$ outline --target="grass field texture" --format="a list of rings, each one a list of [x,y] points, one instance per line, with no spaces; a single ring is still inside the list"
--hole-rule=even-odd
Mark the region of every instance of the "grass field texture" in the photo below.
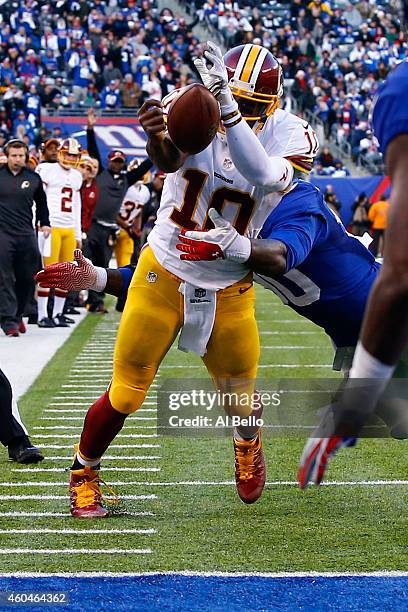
[[[110,315],[86,317],[20,402],[20,408],[34,441],[43,448],[46,460],[37,466],[18,466],[3,459],[0,489],[0,561],[3,572],[73,572],[83,571],[135,572],[165,570],[225,571],[235,572],[408,570],[407,491],[407,478],[406,443],[389,440],[362,440],[355,449],[342,452],[330,468],[326,486],[301,492],[294,481],[304,439],[265,437],[268,483],[261,499],[251,507],[243,504],[234,492],[232,443],[229,438],[172,438],[158,435],[155,420],[157,389],[165,377],[206,377],[199,358],[171,348],[141,410],[130,418],[106,454],[101,475],[123,498],[114,515],[106,520],[82,521],[71,518],[68,511],[67,485],[72,446],[78,439],[87,408],[103,391],[109,381],[115,334],[120,316],[111,309]],[[279,302],[271,293],[257,288],[257,313],[262,345],[260,377],[336,377],[331,368],[333,352],[327,336]]]

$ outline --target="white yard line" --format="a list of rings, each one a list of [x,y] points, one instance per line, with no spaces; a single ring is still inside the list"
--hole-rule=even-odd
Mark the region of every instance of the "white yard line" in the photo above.
[[[12,469],[11,472],[22,473],[63,473],[68,474],[69,470],[68,468],[43,468],[40,467],[36,468],[26,468]],[[103,467],[103,472],[151,472],[155,471],[158,472],[162,468],[148,469],[141,470],[140,468],[128,467],[119,467]],[[71,459],[72,462],[72,458],[66,458]]]
[[[105,373],[111,375],[112,375],[112,368],[95,368],[97,367],[91,369],[94,370],[99,374]],[[84,371],[85,370],[81,369],[74,368],[69,371],[72,373],[84,373]]]
[[[77,389],[81,387],[81,385],[80,385],[65,384],[61,385],[60,389],[68,388],[72,388]],[[99,389],[103,386],[102,384],[96,385],[85,384],[83,386],[85,387],[83,388],[94,389],[92,388]]]
[[[265,368],[274,369],[281,369],[306,368],[310,369],[319,368],[332,368],[332,364],[262,364],[257,367],[263,369]]]
[[[34,438],[49,439],[69,439],[73,441],[73,443],[77,441],[77,437],[73,437],[73,432],[70,434],[42,434],[36,433]],[[154,434],[118,434],[114,439],[125,438],[133,438],[133,439],[137,438],[141,439],[158,438],[158,433]]]
[[[261,348],[262,350],[269,349],[302,349],[314,350],[318,349],[320,352],[322,349],[322,347],[318,347],[310,345],[311,346],[303,345],[262,345],[261,343]],[[330,347],[328,347],[328,350],[330,350]]]
[[[57,399],[70,400],[68,401],[49,402],[48,407],[55,406],[70,406],[85,407],[81,409],[85,415],[88,407],[91,405],[95,398],[96,397],[85,398],[81,396],[77,398],[68,398],[66,397]],[[151,401],[144,401],[143,406],[149,405],[152,406],[156,406],[157,402],[157,397],[150,397],[149,400]]]
[[[36,529],[0,529],[0,534],[4,535],[45,534],[51,534],[72,535],[81,534],[85,535],[92,534],[107,534],[124,535],[128,534],[143,535],[153,535],[157,533],[157,530],[153,528],[147,529],[65,529],[40,528]]]
[[[283,336],[292,335],[316,335],[321,336],[325,334],[321,331],[268,331],[264,331],[260,330],[260,336],[267,335],[285,335]]]
[[[161,444],[111,444],[109,447],[110,450],[115,449],[140,449],[155,448],[153,449],[161,448]],[[60,445],[46,444],[42,444],[41,447],[43,449],[73,449],[73,445]]]
[[[296,318],[292,319],[275,319],[271,317],[264,318],[262,317],[258,317],[257,315],[256,319],[258,323],[265,323],[265,322],[269,323],[273,325],[278,324],[303,324],[311,327],[312,325],[308,320],[304,319],[300,319]]]
[[[127,483],[133,486],[154,487],[167,487],[190,486],[235,486],[235,481],[206,481],[197,480],[193,481],[158,482],[146,481],[142,481]],[[408,480],[387,480],[340,481],[327,481],[322,483],[320,487],[356,487],[360,486],[365,487],[398,486],[408,486]],[[31,472],[54,471],[62,472],[65,470],[58,468],[25,468],[21,469],[11,470],[18,472]],[[298,486],[298,481],[270,481],[265,484],[268,486],[279,486],[283,487],[290,486]],[[101,472],[110,471],[132,471],[135,469],[129,468],[103,468]],[[32,496],[35,500],[38,496]],[[0,500],[5,496],[0,496]]]
[[[81,432],[82,428],[80,425],[76,426],[72,425],[48,426],[40,425],[42,426],[32,426],[32,430],[42,431],[45,430],[51,431],[52,430],[75,430]],[[126,430],[133,430],[137,431],[141,429],[156,429],[156,426],[128,426]]]
[[[0,483],[0,486],[7,486],[16,488],[23,487],[42,487],[46,488],[59,487],[67,487],[67,481],[54,481],[56,482],[48,481],[37,481],[39,482],[31,481],[26,482],[12,483]],[[139,485],[139,482],[133,481],[125,481],[110,481],[109,484],[111,486],[135,486]],[[2,533],[1,529],[0,533]]]
[[[66,500],[68,496],[64,495],[6,495],[0,494],[0,501],[15,501],[30,500],[42,502],[44,501],[59,500]],[[151,494],[145,495],[120,495],[121,499],[134,500],[142,501],[145,500],[152,500],[157,499],[157,495]],[[110,497],[106,496],[106,499],[111,499]]]
[[[132,482],[132,486],[151,487],[188,487],[192,486],[199,487],[205,486],[210,487],[235,486],[235,480],[214,481],[202,480],[184,480],[176,482],[156,482],[152,481],[138,482]],[[394,486],[396,487],[408,485],[408,480],[334,480],[325,482],[319,486],[324,487],[373,487]],[[265,483],[270,487],[296,487],[300,484],[295,480],[275,480]],[[0,496],[0,500],[6,496]],[[102,469],[103,473],[107,469]],[[34,500],[37,497],[33,496]],[[24,470],[17,470],[20,472]],[[120,497],[126,497],[121,495]]]
[[[342,578],[355,577],[404,578],[408,577],[408,571],[396,570],[387,570],[383,570],[368,572],[340,572],[296,571],[292,572],[288,571],[276,572],[203,572],[191,570],[167,571],[135,572],[60,572],[53,573],[45,572],[31,572],[19,571],[11,573],[0,573],[0,577],[9,578],[35,578],[39,577],[50,578],[56,577],[77,579],[78,578],[93,578],[150,577],[171,576],[202,577],[238,578],[251,577],[270,579],[299,578]]]
[[[71,414],[80,413],[84,417],[87,411],[83,409],[44,409],[42,413],[47,413],[60,414],[58,413],[67,414]],[[157,408],[141,408],[137,410],[137,413],[145,412],[152,413],[157,413]],[[53,418],[51,417],[41,417],[41,420],[45,420],[45,418]],[[152,402],[149,404],[155,405],[157,402]]]
[[[68,512],[36,512],[17,511],[13,512],[0,512],[0,517],[25,518],[29,518],[33,517],[38,518],[44,517],[55,518],[72,518],[71,514],[67,511]],[[147,517],[155,517],[155,513],[147,511],[143,512],[137,512],[123,511],[121,514],[128,516]]]
[[[67,421],[78,421],[83,422],[83,419],[84,415],[80,416],[75,416],[69,417],[71,416],[67,416],[51,417],[53,416],[40,417],[41,422],[42,421],[60,421],[58,422]],[[132,420],[147,421],[157,421],[157,417],[144,417],[132,416]]]
[[[37,549],[25,548],[2,549],[0,547],[0,555],[9,555],[28,554],[26,555],[35,554],[47,555],[52,554],[82,554],[86,555],[91,554],[117,554],[121,555],[128,554],[151,554],[152,552],[151,548],[145,549],[120,549],[115,548],[107,549],[54,549]]]
[[[113,460],[117,461],[120,460],[132,461],[136,461],[140,460],[139,457],[135,456],[108,455],[104,455],[103,459],[108,461]],[[131,471],[142,472],[159,472],[161,468],[157,467],[134,467]],[[47,461],[72,461],[72,456],[47,456]]]

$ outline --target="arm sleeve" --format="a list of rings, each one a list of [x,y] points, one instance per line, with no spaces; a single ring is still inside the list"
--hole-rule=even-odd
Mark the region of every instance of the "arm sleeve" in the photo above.
[[[381,89],[373,108],[372,121],[375,135],[379,142],[381,151],[385,153],[390,142],[398,135],[404,133],[408,133],[408,115],[407,104],[401,102],[406,99],[408,94],[408,62],[402,62],[398,67],[391,72]]]
[[[40,223],[40,226],[50,226],[49,212],[46,195],[43,186],[42,182],[39,176],[38,185],[34,195],[34,200],[36,204],[36,221]]]
[[[374,220],[376,215],[376,211],[377,207],[376,204],[373,204],[370,208],[368,212],[368,218],[372,223]]]
[[[143,179],[144,175],[153,167],[153,163],[148,157],[136,168],[126,173],[129,187],[139,180]]]
[[[266,235],[262,232],[262,239],[277,240],[285,244],[287,251],[286,259],[287,261],[287,267],[286,272],[300,265],[309,255],[323,227],[322,219],[318,215],[302,214],[297,216],[293,216],[271,227]]]
[[[294,172],[291,163],[282,157],[269,157],[264,148],[248,124],[243,119],[236,125],[226,129],[227,140],[232,160],[238,171],[253,185],[257,187],[262,188],[269,192],[275,192],[284,191],[290,184],[292,180]]]
[[[118,268],[118,269],[122,276],[123,280],[123,292],[122,296],[125,302],[127,298],[127,293],[132,279],[135,268],[134,266],[127,266],[125,267]]]
[[[87,132],[87,145],[88,151],[90,156],[98,160],[99,164],[99,168],[98,173],[99,174],[104,170],[99,151],[96,140],[95,132],[94,129],[89,129],[88,127]]]

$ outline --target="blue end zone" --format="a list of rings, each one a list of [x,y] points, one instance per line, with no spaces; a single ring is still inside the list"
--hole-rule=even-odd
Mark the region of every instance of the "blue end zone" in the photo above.
[[[256,576],[236,577],[165,575],[154,576],[77,578],[53,577],[27,578],[0,578],[0,591],[36,592],[41,591],[68,592],[70,601],[69,606],[53,605],[1,606],[0,610],[10,611],[13,607],[22,610],[68,610],[77,612],[118,610],[161,612],[169,610],[186,611],[231,612],[247,610],[291,610],[337,611],[398,610],[407,609],[408,593],[408,577],[374,577],[358,576],[336,577],[302,577],[276,578]]]

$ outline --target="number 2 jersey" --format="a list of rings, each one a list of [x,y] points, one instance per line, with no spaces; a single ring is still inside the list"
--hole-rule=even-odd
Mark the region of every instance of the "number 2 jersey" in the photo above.
[[[256,237],[273,208],[279,204],[283,194],[278,192],[268,192],[264,189],[254,187],[237,171],[230,156],[226,136],[219,132],[209,146],[199,154],[189,156],[178,171],[169,175],[165,181],[156,223],[149,236],[148,241],[157,259],[163,267],[183,280],[206,289],[222,289],[242,279],[249,271],[242,265],[226,260],[192,262],[180,260],[176,244],[181,230],[208,229],[213,226],[208,224],[208,209],[214,207],[232,223],[239,233],[252,237]],[[270,157],[277,156],[287,158],[296,169],[306,172],[310,170],[319,145],[315,133],[305,121],[278,108],[256,135]]]
[[[380,266],[359,239],[347,233],[341,221],[326,205],[319,189],[307,182],[299,180],[295,188],[284,197],[266,221],[259,236],[264,239],[278,240],[284,243],[287,249],[287,272],[283,275],[272,278],[257,274],[253,275],[255,280],[278,295],[282,301],[303,316],[309,319],[324,329],[338,347],[355,346],[357,342],[369,293],[378,273]]]
[[[81,206],[80,189],[82,185],[82,176],[80,172],[73,168],[66,170],[58,163],[49,163],[46,162],[39,164],[36,170],[40,176],[43,183],[50,215],[51,226],[57,228],[75,228],[75,236],[77,240],[81,240]]]

